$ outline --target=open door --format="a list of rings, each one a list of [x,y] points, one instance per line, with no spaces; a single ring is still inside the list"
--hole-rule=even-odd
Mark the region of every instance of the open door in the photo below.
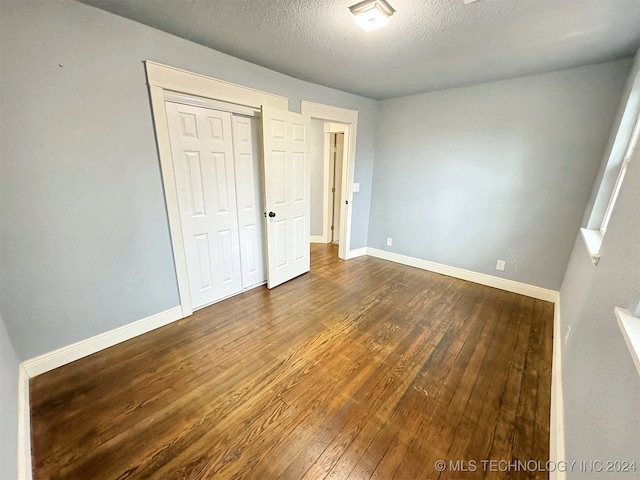
[[[265,211],[267,240],[266,244],[267,260],[267,285],[270,289],[302,274],[310,271],[310,179],[308,134],[310,127],[310,117],[262,105],[262,114]]]

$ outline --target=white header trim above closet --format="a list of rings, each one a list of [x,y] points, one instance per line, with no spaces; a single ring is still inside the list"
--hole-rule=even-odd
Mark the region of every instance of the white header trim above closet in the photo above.
[[[272,106],[279,109],[288,110],[288,98],[264,92],[199,74],[183,70],[147,60],[145,64],[147,73],[147,79],[150,86],[155,86],[167,90],[199,96],[251,107],[259,108],[263,105]]]

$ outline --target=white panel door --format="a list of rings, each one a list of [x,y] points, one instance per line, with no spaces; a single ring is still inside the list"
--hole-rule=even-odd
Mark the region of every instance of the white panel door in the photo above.
[[[262,171],[257,149],[253,142],[257,140],[258,119],[241,116],[233,115],[232,119],[236,186],[242,274],[242,288],[246,289],[264,283],[265,277],[263,250],[264,225],[262,219],[263,212],[261,207],[262,197],[261,191],[262,181],[261,175]]]
[[[167,114],[185,253],[193,310],[238,292],[242,289],[236,201],[231,114],[204,108],[166,102]]]
[[[264,158],[265,205],[267,238],[267,288],[272,288],[310,270],[310,186],[308,133],[310,128],[310,117],[269,107],[263,105],[262,110],[263,144]]]

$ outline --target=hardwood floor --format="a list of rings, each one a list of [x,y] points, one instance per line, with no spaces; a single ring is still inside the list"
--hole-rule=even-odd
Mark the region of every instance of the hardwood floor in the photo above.
[[[259,288],[206,308],[187,318],[30,380],[34,479],[207,479],[211,478],[284,479],[410,479],[547,478],[547,472],[525,470],[507,461],[548,461],[553,304],[369,257],[362,257],[346,262],[336,259],[336,246],[312,245],[312,272],[274,289]],[[441,474],[436,468],[436,460],[444,460],[447,468]]]

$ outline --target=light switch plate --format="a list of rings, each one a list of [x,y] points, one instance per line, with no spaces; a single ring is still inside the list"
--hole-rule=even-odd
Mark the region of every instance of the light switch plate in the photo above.
[[[360,190],[360,184],[358,183],[354,183],[353,186],[353,192],[359,192]]]

